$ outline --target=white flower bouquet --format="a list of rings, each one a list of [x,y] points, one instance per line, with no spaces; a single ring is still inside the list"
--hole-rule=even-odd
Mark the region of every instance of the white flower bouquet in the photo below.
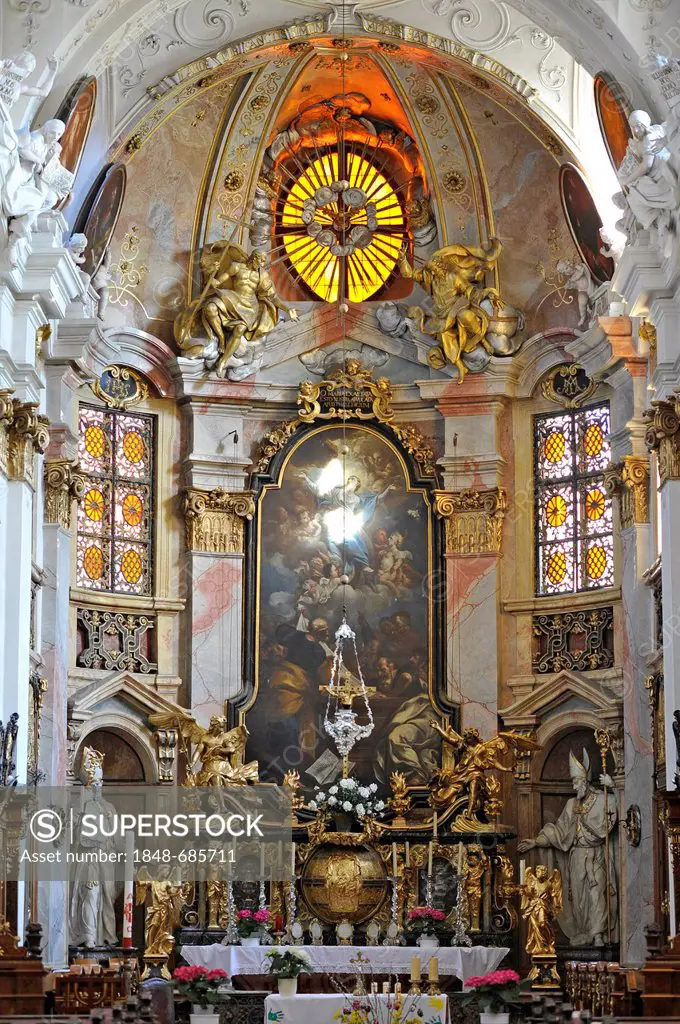
[[[319,787],[315,788],[314,799],[309,802],[309,808],[325,816],[334,816],[340,814],[347,814],[352,816],[360,822],[367,818],[375,819],[383,816],[386,806],[384,801],[376,798],[378,786],[374,783],[366,784],[353,777],[340,779],[326,790]]]

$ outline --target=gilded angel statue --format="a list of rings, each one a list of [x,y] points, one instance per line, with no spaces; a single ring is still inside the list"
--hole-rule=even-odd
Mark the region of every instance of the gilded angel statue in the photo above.
[[[468,728],[460,735],[450,725],[442,726],[438,721],[432,721],[431,725],[440,735],[452,754],[454,763],[451,767],[443,767],[436,772],[430,781],[430,797],[432,805],[437,809],[450,806],[461,796],[467,796],[467,807],[463,816],[477,822],[481,812],[490,818],[501,812],[501,805],[498,796],[500,789],[499,781],[492,773],[496,771],[509,772],[513,770],[514,756],[510,765],[505,764],[500,758],[509,751],[532,751],[538,749],[538,745],[530,738],[514,732],[504,732],[483,742],[477,728]]]
[[[266,255],[256,250],[248,254],[239,245],[226,241],[218,241],[208,246],[201,255],[200,266],[205,284],[201,293],[175,320],[174,329],[175,338],[184,356],[194,359],[203,358],[207,367],[215,369],[217,376],[238,381],[256,372],[262,364],[264,340],[277,324],[280,311],[286,312],[291,320],[298,320],[297,310],[285,306],[278,298],[271,278],[265,267]]]
[[[436,251],[420,270],[409,263],[405,248],[401,251],[399,259],[400,274],[405,278],[416,280],[432,298],[432,313],[419,306],[408,307],[408,315],[423,333],[435,337],[439,344],[428,351],[428,361],[433,368],[441,369],[448,361],[457,367],[461,384],[467,372],[461,356],[471,353],[480,345],[492,356],[496,351],[486,336],[490,326],[490,312],[481,304],[487,299],[495,313],[500,313],[503,303],[499,292],[494,287],[484,287],[484,280],[497,261],[502,247],[500,240],[494,238],[483,247],[468,247],[458,244],[448,246]]]
[[[174,932],[180,923],[182,907],[193,903],[195,893],[193,882],[174,879],[154,880],[139,879],[135,884],[136,893],[135,898],[138,905],[147,903],[145,918],[145,957],[169,958],[175,944]],[[164,976],[169,977],[167,967],[163,967]]]
[[[561,913],[563,903],[561,874],[557,867],[550,873],[546,865],[539,865],[534,869],[526,867],[524,881],[518,888],[521,896],[520,908],[522,916],[527,922],[526,952],[533,955],[555,954],[555,935],[553,920]]]
[[[254,760],[244,765],[244,756],[248,733],[244,724],[228,730],[226,717],[213,715],[207,730],[198,724],[192,716],[187,713],[179,714],[171,712],[152,715],[149,720],[152,725],[166,729],[177,729],[182,736],[189,758],[189,765],[183,784],[193,786],[222,786],[241,785],[258,781],[258,762]],[[193,746],[193,753],[189,754],[189,746]],[[197,769],[198,761],[202,766]]]

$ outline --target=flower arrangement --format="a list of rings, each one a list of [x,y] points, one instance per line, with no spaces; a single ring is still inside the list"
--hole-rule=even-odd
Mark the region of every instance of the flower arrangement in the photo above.
[[[515,970],[508,969],[491,972],[481,976],[475,976],[468,978],[465,984],[467,989],[463,1003],[478,1002],[486,1013],[494,1013],[507,1012],[508,1006],[517,1002],[520,994],[519,984],[520,978]]]
[[[269,961],[269,973],[278,978],[296,978],[303,973],[309,973],[311,963],[308,956],[302,949],[274,947],[266,953],[266,957]]]
[[[172,976],[175,986],[176,995],[204,1009],[219,1002],[219,988],[230,978],[225,970],[217,969],[209,970],[201,965],[177,967]]]
[[[424,906],[415,908],[408,913],[405,928],[408,934],[419,937],[422,936],[435,936],[437,925],[441,926],[446,919],[446,913],[431,906]]]
[[[242,909],[237,912],[237,927],[239,936],[245,938],[257,936],[261,938],[269,931],[270,919],[270,914],[268,909],[265,908],[255,911],[248,909]]]
[[[310,809],[321,812],[325,815],[344,813],[350,814],[360,821],[369,818],[374,819],[382,816],[386,806],[383,800],[376,799],[377,785],[373,783],[365,785],[359,780],[353,777],[340,779],[328,789],[327,793],[319,787],[315,788],[314,799],[309,802]]]

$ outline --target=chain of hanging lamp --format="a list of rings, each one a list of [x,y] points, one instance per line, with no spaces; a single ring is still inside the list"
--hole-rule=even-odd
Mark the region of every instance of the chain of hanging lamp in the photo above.
[[[374,719],[358,656],[355,633],[347,622],[346,588],[349,581],[346,571],[346,515],[347,511],[345,489],[347,476],[346,467],[348,448],[346,434],[346,419],[342,419],[342,470],[343,514],[342,549],[343,571],[342,581],[343,591],[343,615],[341,624],[335,634],[335,647],[328,690],[328,697],[324,719],[324,729],[333,740],[342,759],[342,774],[345,779],[349,773],[349,756],[356,743],[370,735],[374,727]],[[346,690],[343,682],[344,650],[346,643],[351,646],[357,671],[358,687]],[[342,330],[343,366],[346,356],[346,327],[345,318],[348,308],[343,275],[338,297],[338,309]],[[345,67],[347,59],[344,13],[343,9],[343,50],[341,54],[341,85],[343,96],[346,88]],[[353,708],[353,701],[356,697],[362,701],[367,720],[362,723]],[[345,132],[341,125],[338,142],[344,167]],[[343,223],[341,243],[344,248],[346,242],[346,227]]]

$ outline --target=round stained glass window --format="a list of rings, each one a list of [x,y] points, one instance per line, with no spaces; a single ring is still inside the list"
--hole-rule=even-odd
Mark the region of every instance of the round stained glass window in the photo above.
[[[103,576],[104,568],[104,556],[102,551],[99,547],[92,545],[85,550],[83,557],[83,568],[87,576],[92,580],[99,580]]]
[[[591,521],[597,521],[603,517],[605,510],[605,497],[602,491],[598,488],[592,488],[587,494],[585,500],[585,511],[587,518]]]
[[[132,584],[136,584],[141,577],[143,568],[142,558],[136,550],[128,549],[122,556],[120,565],[122,574],[127,583]]]
[[[601,452],[603,447],[605,438],[603,430],[599,423],[592,423],[587,428],[583,437],[583,444],[586,455],[591,458],[598,456]]]
[[[135,493],[128,493],[123,500],[122,505],[122,512],[123,518],[127,525],[134,527],[138,526],[142,520],[143,512],[143,502],[139,495]]]
[[[294,275],[323,301],[334,302],[342,295],[352,302],[361,302],[371,297],[383,286],[395,269],[406,234],[406,222],[399,195],[387,178],[373,163],[358,152],[343,148],[311,159],[287,191],[279,223],[284,248]]]
[[[122,444],[124,457],[132,464],[137,464],[141,462],[145,455],[145,445],[144,440],[140,433],[133,430],[125,433]]]
[[[83,501],[83,505],[86,517],[93,522],[101,522],[103,518],[105,505],[104,494],[97,488],[91,488],[85,495]]]
[[[565,578],[567,566],[566,557],[563,551],[556,551],[550,555],[547,563],[546,572],[547,577],[551,584],[556,585],[562,582]]]
[[[607,566],[607,555],[603,547],[599,545],[594,545],[588,549],[586,557],[586,570],[588,577],[594,580],[600,579],[603,575]]]
[[[106,450],[106,435],[102,427],[98,425],[90,425],[86,428],[84,438],[85,448],[89,456],[94,459],[99,459],[103,457]]]
[[[556,529],[565,523],[567,516],[567,504],[565,498],[560,494],[550,496],[546,505],[546,518],[549,526]]]
[[[563,431],[552,431],[545,440],[544,445],[544,453],[546,460],[552,464],[558,464],[564,457],[566,449],[566,440]]]

